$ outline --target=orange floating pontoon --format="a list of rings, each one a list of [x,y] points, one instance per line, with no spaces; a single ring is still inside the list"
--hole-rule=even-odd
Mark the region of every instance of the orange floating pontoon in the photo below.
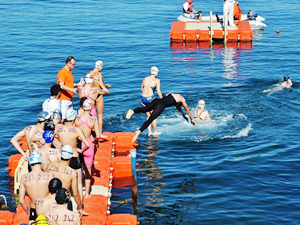
[[[206,21],[196,22],[187,22],[175,21],[172,25],[170,32],[170,38],[171,42],[206,42],[210,41],[210,22]],[[228,42],[236,42],[240,41],[243,42],[247,42],[252,41],[253,32],[250,25],[249,21],[236,21],[236,27],[232,27],[228,26],[226,28],[226,37]],[[212,22],[212,40],[224,40],[224,28],[220,22]]]
[[[82,225],[123,225],[135,225],[139,224],[135,215],[127,214],[116,214],[110,215],[110,204],[111,190],[114,184],[115,183],[117,188],[123,187],[132,184],[132,170],[131,159],[128,157],[130,150],[135,148],[138,144],[136,142],[132,143],[131,140],[135,133],[123,132],[112,133],[104,132],[107,138],[102,140],[100,145],[95,152],[94,165],[92,171],[92,175],[94,179],[92,186],[91,194],[92,198],[84,199],[84,210],[89,213],[89,216],[82,216]],[[0,225],[5,224],[5,225],[27,223],[28,221],[28,215],[19,204],[15,214],[8,211],[0,211],[0,217],[4,219],[0,219]],[[17,174],[13,173],[20,164],[18,163],[22,156],[21,154],[11,155],[9,159],[9,167],[7,168],[10,172],[9,176],[13,177]],[[29,199],[27,195],[25,199],[28,206],[29,206]],[[24,143],[24,148],[25,146],[26,140],[22,140],[21,143]],[[112,182],[116,178],[115,182]]]

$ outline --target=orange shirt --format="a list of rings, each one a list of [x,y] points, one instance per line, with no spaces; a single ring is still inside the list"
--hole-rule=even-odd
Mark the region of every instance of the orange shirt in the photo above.
[[[239,6],[240,5],[235,5],[234,8],[234,17],[239,20],[241,20],[242,12],[242,11]]]
[[[64,85],[71,88],[74,88],[74,79],[72,71],[69,71],[64,67],[58,72],[57,77],[57,84],[60,84],[60,82],[64,82]],[[73,97],[74,93],[70,91],[62,90],[62,93],[60,98],[58,99],[61,100],[73,100]]]

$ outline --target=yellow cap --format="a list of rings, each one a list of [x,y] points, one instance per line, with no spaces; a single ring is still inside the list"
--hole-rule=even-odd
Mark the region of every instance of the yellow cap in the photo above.
[[[48,218],[44,215],[39,215],[36,219],[36,224],[38,225],[43,224],[44,225],[48,225]]]

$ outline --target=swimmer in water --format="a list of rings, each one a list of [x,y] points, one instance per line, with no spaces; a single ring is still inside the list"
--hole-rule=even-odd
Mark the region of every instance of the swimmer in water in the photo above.
[[[276,85],[276,86],[270,89],[264,90],[263,93],[271,92],[280,91],[284,89],[282,88],[290,88],[293,84],[290,78],[291,77],[285,76],[284,76],[283,80],[280,85]]]
[[[209,113],[206,109],[205,111],[205,102],[204,100],[200,100],[198,103],[198,107],[194,112],[194,116],[195,120],[211,120],[211,118]]]
[[[192,115],[184,97],[179,94],[169,93],[168,93],[161,99],[155,99],[150,102],[147,106],[135,108],[134,110],[130,109],[128,111],[126,115],[126,119],[130,119],[134,113],[144,113],[149,112],[153,110],[151,116],[147,119],[139,130],[135,132],[135,134],[132,140],[132,142],[136,141],[138,137],[153,121],[154,120],[163,112],[165,108],[173,106],[176,106],[176,108],[187,121],[189,121],[188,119],[183,112],[181,107],[182,105],[190,117],[190,121],[194,126],[195,124]]]

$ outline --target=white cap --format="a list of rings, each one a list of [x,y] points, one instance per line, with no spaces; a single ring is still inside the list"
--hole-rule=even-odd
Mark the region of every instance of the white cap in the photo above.
[[[69,145],[65,145],[62,147],[61,154],[61,158],[66,160],[72,158],[73,154],[73,148]]]
[[[67,114],[66,112],[67,121],[72,121],[76,119],[76,112],[73,108],[69,108],[71,109],[68,109]]]
[[[156,66],[152,66],[150,70],[151,75],[152,74],[154,74],[158,75],[159,71],[159,70]]]
[[[86,74],[85,78],[85,82],[88,83],[93,83],[94,81],[93,75],[89,73],[87,74]]]
[[[90,99],[86,99],[83,103],[83,108],[85,111],[90,110],[93,108],[93,104],[91,100]]]
[[[204,100],[200,100],[198,103],[198,105],[201,109],[202,108],[205,106],[205,101]]]
[[[50,114],[48,113],[49,112],[43,111],[39,113],[38,116],[38,121],[43,122],[48,119],[50,118]]]
[[[30,154],[29,159],[29,164],[32,165],[37,163],[41,163],[42,161],[40,154],[36,152],[34,152]]]
[[[103,62],[100,60],[99,60],[95,63],[95,67],[98,68],[102,69],[103,67]]]

